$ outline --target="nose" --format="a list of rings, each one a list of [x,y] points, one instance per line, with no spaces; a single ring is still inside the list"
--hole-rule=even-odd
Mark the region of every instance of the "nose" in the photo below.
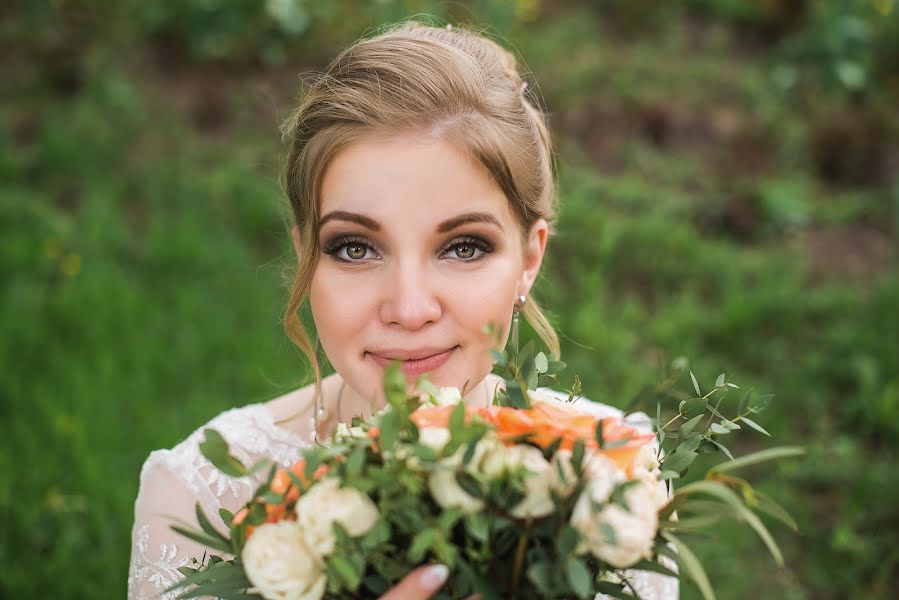
[[[395,261],[390,269],[380,310],[380,319],[387,325],[398,325],[407,330],[414,331],[439,320],[443,310],[437,291],[426,266],[415,260]]]

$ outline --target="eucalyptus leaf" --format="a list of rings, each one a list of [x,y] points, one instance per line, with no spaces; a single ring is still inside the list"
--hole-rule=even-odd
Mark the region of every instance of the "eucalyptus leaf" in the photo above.
[[[663,537],[674,545],[677,550],[676,559],[678,563],[683,567],[683,571],[695,582],[705,600],[715,600],[715,595],[708,577],[703,568],[701,563],[689,547],[669,531],[662,531]]]
[[[695,376],[692,371],[691,369],[689,373],[689,374],[695,390],[697,395],[698,396],[702,396],[698,382]]]
[[[247,469],[239,460],[230,454],[228,445],[219,432],[213,429],[204,429],[204,441],[199,443],[199,448],[202,454],[218,469],[225,474],[234,477],[241,477],[247,474]]]
[[[589,570],[582,560],[575,558],[569,558],[565,565],[565,573],[567,581],[579,598],[593,598],[593,593],[592,578]]]
[[[805,451],[804,448],[789,446],[778,447],[770,448],[746,455],[724,463],[719,464],[712,468],[713,471],[722,472],[730,471],[747,466],[767,461],[804,455]]]
[[[766,431],[763,427],[747,417],[743,416],[740,420],[753,429],[769,437],[770,437],[770,433]]]

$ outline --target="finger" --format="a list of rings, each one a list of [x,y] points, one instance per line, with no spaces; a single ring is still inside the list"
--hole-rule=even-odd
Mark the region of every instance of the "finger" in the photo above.
[[[447,579],[449,571],[445,565],[437,564],[418,568],[405,577],[402,581],[382,596],[379,600],[425,600],[429,598],[440,589]]]

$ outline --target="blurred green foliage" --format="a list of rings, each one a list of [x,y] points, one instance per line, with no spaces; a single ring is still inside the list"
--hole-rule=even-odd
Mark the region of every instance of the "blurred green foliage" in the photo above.
[[[151,449],[171,446],[226,407],[267,400],[308,380],[307,367],[279,328],[291,251],[277,178],[281,151],[276,128],[299,94],[297,73],[315,69],[346,44],[387,21],[425,12],[450,21],[484,24],[519,51],[543,95],[560,148],[561,216],[539,290],[561,333],[565,358],[595,399],[623,407],[659,377],[657,366],[687,356],[702,381],[727,370],[737,382],[778,394],[761,421],[780,443],[807,445],[810,457],[755,472],[762,490],[782,502],[801,524],[799,536],[774,526],[789,563],[779,572],[752,535],[731,528],[696,543],[723,598],[888,598],[899,584],[899,474],[894,467],[899,443],[899,319],[897,133],[899,5],[891,0],[828,2],[778,0],[596,1],[485,0],[466,4],[408,0],[359,2],[179,0],[165,3],[64,0],[7,4],[0,11],[0,45],[6,60],[0,123],[0,324],[0,417],[4,424],[0,455],[0,595],[6,597],[111,598],[123,596],[139,467]]]

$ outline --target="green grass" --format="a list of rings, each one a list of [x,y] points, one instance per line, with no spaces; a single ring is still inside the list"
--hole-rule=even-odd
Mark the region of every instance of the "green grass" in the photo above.
[[[893,545],[899,526],[899,478],[894,467],[899,439],[899,276],[896,265],[896,193],[881,185],[840,187],[819,179],[805,151],[810,125],[801,108],[767,87],[769,64],[742,52],[723,24],[709,41],[717,52],[696,52],[675,32],[628,36],[597,33],[601,19],[562,12],[546,23],[516,25],[510,34],[537,77],[560,132],[567,114],[606,105],[622,110],[663,99],[682,112],[701,114],[723,98],[764,135],[770,159],[761,171],[730,177],[713,159],[727,149],[713,136],[658,147],[633,135],[611,154],[591,152],[586,131],[568,127],[560,141],[561,216],[539,290],[563,337],[563,355],[592,398],[621,407],[658,377],[657,365],[684,356],[703,383],[725,370],[739,383],[778,395],[761,421],[779,443],[805,445],[809,458],[751,471],[761,490],[781,501],[799,521],[799,535],[772,524],[789,566],[779,572],[757,538],[732,525],[694,543],[722,599],[886,597],[899,578],[899,555]],[[125,586],[133,506],[141,463],[152,449],[171,446],[225,408],[269,399],[305,382],[308,369],[279,326],[286,295],[282,273],[291,256],[278,177],[277,119],[259,114],[248,71],[235,71],[226,106],[228,126],[210,133],[198,132],[155,70],[135,71],[128,57],[92,59],[81,90],[64,99],[37,80],[5,100],[0,120],[0,324],[0,417],[4,423],[0,452],[0,592],[9,597],[120,598]],[[890,250],[859,277],[822,262],[800,240],[823,228],[849,232],[874,225]],[[738,236],[723,225],[733,198],[752,203],[754,222]],[[738,446],[748,451],[767,441],[746,433]],[[655,69],[660,53],[672,60]],[[681,597],[698,597],[688,584]]]

